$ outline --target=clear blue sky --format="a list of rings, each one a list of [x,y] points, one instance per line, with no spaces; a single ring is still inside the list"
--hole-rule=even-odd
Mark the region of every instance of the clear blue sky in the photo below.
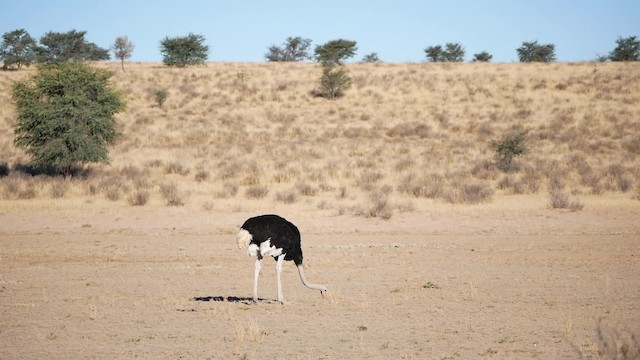
[[[640,0],[440,0],[436,1],[400,0],[333,0],[311,1],[296,0],[234,1],[159,0],[147,1],[125,0],[91,1],[81,0],[3,0],[0,9],[0,34],[24,27],[36,40],[48,31],[65,32],[73,29],[87,31],[86,40],[108,49],[118,36],[126,35],[135,45],[132,61],[161,61],[159,43],[165,37],[185,36],[190,32],[203,35],[210,50],[209,61],[262,62],[268,47],[273,44],[281,45],[289,35],[312,39],[314,46],[333,39],[342,38],[358,41],[358,52],[354,60],[359,60],[368,53],[377,52],[381,60],[388,62],[420,62],[425,60],[424,50],[427,46],[457,42],[466,48],[466,62],[476,53],[485,50],[494,55],[493,62],[517,62],[516,49],[525,41],[537,40],[542,44],[552,43],[556,45],[557,61],[591,61],[599,54],[605,55],[614,48],[617,37],[640,36]]]

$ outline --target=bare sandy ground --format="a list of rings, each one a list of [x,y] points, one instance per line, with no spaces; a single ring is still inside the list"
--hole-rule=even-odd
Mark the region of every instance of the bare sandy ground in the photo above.
[[[330,287],[328,300],[301,285],[293,265],[287,262],[283,276],[286,304],[275,304],[275,262],[267,261],[259,287],[263,301],[255,305],[246,299],[251,295],[253,260],[235,247],[236,228],[257,212],[205,212],[184,208],[86,207],[40,210],[19,208],[0,212],[0,359],[112,359],[116,358],[247,359],[287,358],[292,359],[551,359],[600,358],[607,354],[601,340],[622,338],[628,332],[640,333],[640,201],[625,198],[614,202],[595,199],[585,200],[585,210],[575,212],[551,210],[541,198],[507,197],[483,206],[436,206],[384,220],[322,214],[296,207],[275,210],[299,226],[302,233],[307,278]]]

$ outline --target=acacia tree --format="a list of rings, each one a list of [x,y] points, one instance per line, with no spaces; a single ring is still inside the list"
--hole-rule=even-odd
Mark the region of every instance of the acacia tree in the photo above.
[[[430,46],[424,49],[427,61],[432,62],[440,62],[444,61],[443,50],[442,46],[440,45],[436,45],[434,46]]]
[[[631,37],[623,38],[621,37],[616,40],[617,47],[609,54],[609,59],[612,61],[640,61],[640,40],[638,40],[636,36],[629,36]]]
[[[320,87],[318,94],[323,97],[330,99],[336,99],[344,95],[344,92],[351,86],[351,79],[343,66],[343,61],[354,56],[357,50],[356,42],[342,39],[333,40],[315,48],[315,52],[316,60],[322,65],[323,73],[320,79]]]
[[[121,36],[116,38],[115,42],[111,48],[114,54],[115,58],[120,59],[121,61],[121,65],[123,72],[125,71],[124,66],[124,61],[130,58],[132,54],[134,48],[134,44],[125,36]]]
[[[424,49],[427,61],[432,62],[463,62],[465,54],[465,50],[463,46],[459,43],[446,43],[444,48],[440,45],[430,46]]]
[[[86,31],[80,31],[72,30],[66,33],[49,32],[42,36],[40,40],[41,46],[37,48],[38,60],[45,63],[54,63],[74,61],[82,61],[91,60],[95,61],[106,60],[110,60],[109,50],[98,47],[96,44],[85,41]]]
[[[322,45],[316,46],[315,51],[316,60],[325,66],[341,65],[343,61],[354,56],[357,50],[356,41],[341,39],[332,40]]]
[[[445,43],[445,49],[443,53],[443,57],[445,62],[460,62],[464,61],[465,51],[464,47],[459,43]]]
[[[3,34],[0,46],[0,59],[3,63],[3,69],[7,69],[15,64],[19,70],[23,66],[28,66],[35,62],[36,58],[36,50],[37,44],[35,39],[24,29],[16,29],[16,30]]]
[[[474,58],[471,60],[474,62],[490,62],[493,56],[489,53],[486,51],[482,51],[482,52],[474,54]]]
[[[270,62],[289,62],[302,61],[313,58],[309,53],[309,50],[312,40],[303,38],[298,36],[299,37],[288,37],[285,42],[281,47],[274,45],[271,46],[265,56],[266,60]]]
[[[524,42],[520,48],[516,49],[518,54],[519,60],[521,62],[552,62],[556,60],[555,53],[555,44],[540,44],[536,41],[531,42]]]
[[[497,162],[497,167],[501,170],[505,172],[515,171],[519,169],[518,165],[515,161],[516,158],[525,154],[529,151],[527,141],[528,130],[521,130],[504,135],[500,140],[492,140],[490,143],[491,148],[494,150]]]
[[[381,62],[377,53],[375,52],[373,52],[368,54],[363,57],[362,62],[369,63],[377,63]]]
[[[69,62],[52,65],[42,65],[32,78],[14,83],[12,94],[17,106],[18,115],[14,130],[15,134],[14,145],[25,149],[34,165],[52,166],[60,170],[67,176],[71,175],[74,166],[95,162],[108,162],[108,153],[106,146],[113,143],[118,135],[114,114],[124,110],[125,104],[122,95],[109,85],[111,73],[104,69],[92,68],[80,62]]]
[[[163,62],[168,66],[185,67],[191,65],[201,65],[207,60],[209,48],[205,43],[205,36],[189,33],[187,36],[170,38],[166,37],[161,42],[160,49],[163,56]]]

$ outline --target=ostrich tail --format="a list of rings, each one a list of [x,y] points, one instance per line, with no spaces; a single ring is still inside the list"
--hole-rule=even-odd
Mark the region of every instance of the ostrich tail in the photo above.
[[[239,249],[247,249],[252,239],[252,235],[246,230],[242,228],[241,228],[238,233],[236,239],[237,245]]]
[[[302,264],[298,265],[297,266],[298,272],[301,280],[304,286],[310,289],[319,290],[321,293],[321,295],[324,299],[325,294],[327,290],[325,286],[320,284],[311,284],[307,282],[305,277],[304,272],[302,265]]]

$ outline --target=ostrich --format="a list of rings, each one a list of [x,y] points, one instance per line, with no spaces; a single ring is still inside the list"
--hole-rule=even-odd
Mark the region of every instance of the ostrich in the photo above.
[[[302,265],[303,257],[301,246],[300,232],[294,224],[277,215],[263,215],[250,218],[241,226],[236,239],[239,249],[247,249],[248,254],[256,257],[254,277],[253,296],[254,303],[258,301],[257,291],[259,275],[262,267],[262,259],[266,256],[271,256],[276,260],[277,288],[277,301],[283,304],[283,297],[281,281],[281,272],[284,261],[293,260],[297,267],[300,278],[304,286],[311,289],[319,290],[323,299],[327,290],[325,285],[311,284],[306,281]]]

